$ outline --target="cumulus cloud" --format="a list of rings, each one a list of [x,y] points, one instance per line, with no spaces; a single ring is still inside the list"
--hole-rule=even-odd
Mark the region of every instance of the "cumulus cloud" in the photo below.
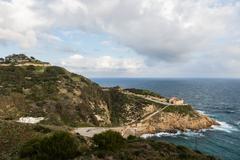
[[[89,72],[100,73],[100,76],[103,72],[104,74],[109,76],[113,74],[120,74],[118,73],[127,74],[136,74],[136,72],[140,69],[146,68],[145,67],[144,61],[140,59],[122,58],[114,58],[110,56],[106,56],[94,57],[84,56],[80,54],[75,54],[68,57],[68,58],[61,61],[61,65],[66,67],[74,71],[77,69],[80,72],[88,73]]]
[[[240,32],[238,28],[240,27],[240,2],[231,1],[224,3],[219,0],[185,0],[181,1],[177,0],[130,0],[114,0],[110,1],[106,0],[94,0],[90,1],[86,0],[71,0],[71,2],[63,0],[61,1],[53,1],[53,3],[49,4],[49,11],[54,17],[58,17],[56,23],[62,26],[69,26],[79,28],[87,31],[104,32],[109,34],[121,43],[133,49],[138,53],[153,58],[158,58],[158,60],[169,61],[175,61],[184,60],[196,52],[202,52],[206,50],[213,50],[217,42],[220,40],[230,39],[235,41]],[[64,20],[59,19],[64,16]]]
[[[210,60],[201,60],[207,57],[224,57],[222,58],[215,58],[219,61],[214,60],[217,71],[217,66],[221,67],[221,60],[228,60],[224,68],[228,72],[231,67],[237,66],[235,61],[240,60],[239,54],[240,38],[240,2],[235,0],[221,1],[223,0],[138,0],[58,0],[40,0],[13,0],[9,1],[0,1],[0,43],[6,41],[14,42],[18,44],[23,48],[30,48],[35,45],[40,41],[49,40],[58,41],[62,39],[51,34],[52,29],[79,30],[87,32],[102,33],[111,36],[111,40],[119,43],[124,46],[128,47],[137,53],[144,56],[148,59],[148,64],[159,66],[159,64],[184,62],[189,64],[186,68],[195,68],[193,62],[208,66],[212,65]],[[130,67],[112,57],[100,57],[98,60],[93,58],[82,57],[82,59],[95,62],[100,69],[109,68],[117,69]],[[79,68],[90,67],[83,60]],[[102,45],[106,47],[110,43],[103,40]],[[203,66],[196,66],[196,72]],[[101,62],[105,62],[106,66],[101,66]],[[133,67],[137,66],[132,60]],[[97,69],[93,65],[92,69]],[[117,67],[118,65],[126,67]]]
[[[47,18],[48,17],[44,17],[40,16],[37,12],[36,13],[34,8],[35,2],[32,0],[14,0],[12,1],[0,1],[0,40],[4,41],[15,42],[19,44],[22,48],[29,48],[33,46],[37,43],[37,35],[40,28],[43,28],[49,25]]]

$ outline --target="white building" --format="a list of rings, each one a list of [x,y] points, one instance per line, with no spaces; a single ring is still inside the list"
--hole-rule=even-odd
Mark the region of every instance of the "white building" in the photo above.
[[[182,99],[180,99],[176,97],[173,97],[169,99],[169,103],[176,105],[183,105],[184,104],[184,100]]]

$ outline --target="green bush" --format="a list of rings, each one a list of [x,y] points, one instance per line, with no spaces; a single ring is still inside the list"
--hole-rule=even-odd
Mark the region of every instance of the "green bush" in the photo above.
[[[142,139],[140,137],[132,136],[134,135],[130,135],[127,137],[127,141],[130,142],[140,141]]]
[[[129,88],[124,90],[137,94],[144,95],[148,95],[156,97],[163,98],[160,94],[152,92],[152,91],[147,90],[143,89]]]
[[[21,147],[20,152],[20,158],[27,158],[37,160],[64,160],[76,157],[76,156],[79,152],[79,147],[77,139],[73,137],[68,133],[64,132],[56,132],[50,136],[42,138],[33,139],[28,142]]]
[[[164,108],[164,112],[173,112],[181,114],[186,115],[194,116],[195,114],[194,115],[194,110],[191,105],[171,105],[173,106],[168,106],[165,110]]]
[[[109,131],[104,132],[99,134],[94,135],[93,139],[94,143],[97,147],[97,149],[109,151],[115,151],[115,150],[123,148],[125,145],[125,140],[119,132],[117,132],[109,130]]]
[[[44,133],[50,133],[51,131],[51,129],[44,127],[40,125],[36,125],[36,127],[35,125],[33,129],[37,132]]]

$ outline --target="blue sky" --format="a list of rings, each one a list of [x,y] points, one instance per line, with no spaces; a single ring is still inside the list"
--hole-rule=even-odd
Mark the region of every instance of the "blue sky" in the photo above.
[[[22,53],[65,67],[70,70],[84,75],[90,77],[211,77],[238,78],[240,74],[238,70],[240,66],[240,1],[234,0],[151,0],[78,0],[54,0],[50,1],[44,0],[2,0],[0,3],[0,58],[15,53]]]

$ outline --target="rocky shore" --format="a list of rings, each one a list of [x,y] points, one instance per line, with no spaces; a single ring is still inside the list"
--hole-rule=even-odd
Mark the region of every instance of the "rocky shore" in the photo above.
[[[140,136],[144,134],[152,134],[160,132],[165,132],[174,133],[178,131],[189,131],[189,130],[193,131],[197,131],[202,129],[206,129],[210,128],[214,125],[220,125],[213,119],[212,119],[205,115],[199,114],[201,113],[195,113],[199,115],[195,117],[192,117],[188,115],[185,116],[177,113],[158,113],[153,117],[145,122],[133,124],[129,126],[124,127],[122,131],[122,135],[126,136],[131,135]]]
[[[202,129],[206,129],[210,128],[214,125],[219,125],[215,120],[210,118],[207,116],[197,112],[195,113],[199,116],[196,117],[184,116],[180,114],[172,113],[161,113],[157,114],[153,117],[144,122],[135,123],[133,124],[120,127],[83,127],[75,129],[71,132],[76,133],[77,133],[83,136],[90,137],[91,137],[95,134],[98,134],[103,132],[107,130],[111,130],[119,132],[123,137],[127,137],[131,135],[136,136],[141,136],[145,134],[153,134],[161,132],[174,133],[178,131],[186,132],[190,130],[191,131],[198,131]]]

